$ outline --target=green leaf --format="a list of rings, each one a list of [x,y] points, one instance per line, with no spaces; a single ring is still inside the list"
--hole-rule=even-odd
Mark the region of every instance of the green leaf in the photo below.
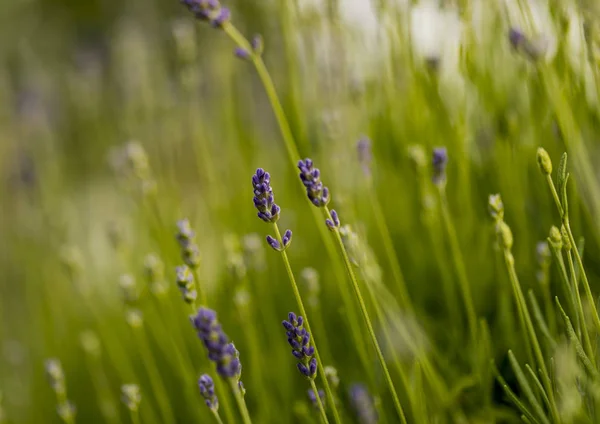
[[[542,424],[535,417],[532,413],[520,400],[514,393],[510,388],[504,379],[499,372],[493,360],[491,365],[496,375],[496,378],[503,389],[506,395],[515,406],[519,409],[522,414],[526,417],[534,424]]]
[[[542,406],[535,395],[533,390],[528,381],[512,351],[513,350],[508,350],[508,356],[509,360],[523,394],[528,401],[531,405],[534,411],[539,417],[542,423],[550,424],[550,422],[546,416],[544,410]]]
[[[551,350],[554,350],[557,344],[550,332],[544,317],[542,313],[538,303],[534,295],[532,290],[528,290],[528,295],[532,308],[533,316],[538,326],[542,333],[547,339],[550,345]]]

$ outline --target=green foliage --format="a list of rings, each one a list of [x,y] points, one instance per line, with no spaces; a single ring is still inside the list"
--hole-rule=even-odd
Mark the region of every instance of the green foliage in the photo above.
[[[439,8],[425,4],[402,6],[383,0],[357,12],[348,4],[331,0],[311,5],[294,2],[231,2],[232,21],[214,29],[171,2],[74,2],[10,0],[0,30],[0,211],[0,296],[0,423],[151,423],[242,422],[266,423],[367,422],[376,410],[381,422],[431,423],[460,422],[598,423],[600,402],[598,289],[600,225],[600,185],[596,168],[600,158],[600,13],[591,2],[514,2],[457,0]],[[240,355],[243,387],[218,376],[188,318],[201,304],[214,310]],[[291,310],[308,316],[319,367],[316,379],[299,374],[281,323]],[[268,170],[282,215],[275,227],[258,220],[252,201],[251,176],[259,166]],[[295,164],[302,157],[312,157],[332,197],[320,210],[308,201]],[[431,153],[443,145],[449,157],[442,184],[432,181]],[[202,373],[212,376],[219,407],[207,407],[196,382]],[[264,239],[270,233],[284,246],[279,230],[292,229],[294,240],[275,252]],[[369,137],[372,157],[357,151],[357,141]],[[244,61],[234,56],[234,47],[244,48]],[[310,402],[307,390],[324,393]],[[422,36],[426,26],[435,37]]]

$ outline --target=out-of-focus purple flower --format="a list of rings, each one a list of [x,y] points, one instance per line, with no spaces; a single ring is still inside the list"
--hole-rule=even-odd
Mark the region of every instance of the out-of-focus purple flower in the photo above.
[[[544,39],[538,39],[534,41],[530,40],[521,30],[513,27],[509,31],[508,38],[512,48],[519,52],[523,53],[526,57],[532,61],[536,61],[546,54],[548,47]]]
[[[353,384],[350,389],[350,399],[353,407],[357,415],[357,418],[360,424],[374,424],[378,422],[378,415],[374,405],[373,399],[366,387],[362,384]]]
[[[286,334],[288,337],[288,342],[292,348],[292,353],[298,361],[297,367],[301,374],[310,379],[316,378],[317,370],[317,361],[314,355],[315,351],[314,347],[310,345],[310,335],[303,325],[304,320],[302,316],[297,316],[291,311],[288,315],[288,320],[284,320],[282,324],[286,330]]]
[[[250,60],[251,58],[251,54],[247,49],[240,47],[236,47],[234,51],[235,56],[243,60]]]
[[[313,389],[309,389],[307,392],[309,399],[314,407],[318,409],[318,405],[317,398]],[[325,394],[323,390],[319,388],[318,392],[319,398],[321,402],[322,405],[325,405]]]
[[[196,315],[191,317],[192,323],[197,331],[198,336],[202,341],[207,350],[209,359],[217,364],[217,373],[224,378],[230,378],[239,381],[241,374],[242,367],[239,358],[239,353],[223,331],[221,326],[217,320],[216,312],[210,309],[201,307]]]
[[[370,176],[371,174],[372,153],[371,146],[371,140],[366,137],[362,137],[357,143],[357,149],[358,159],[363,171],[366,176]]]
[[[446,181],[446,170],[448,159],[447,149],[444,147],[438,147],[433,150],[432,160],[433,172],[433,180],[434,184],[439,185],[443,185]]]
[[[298,161],[298,168],[300,171],[300,178],[306,188],[307,196],[316,207],[324,207],[329,203],[330,197],[328,188],[324,186],[320,179],[320,172],[318,168],[315,168],[311,159],[307,158],[307,159]]]
[[[200,261],[200,254],[198,246],[196,242],[195,234],[188,219],[182,219],[177,222],[177,229],[176,238],[180,246],[181,256],[185,264],[191,268],[194,269],[198,268]]]
[[[268,223],[274,223],[278,221],[280,214],[280,208],[274,201],[273,191],[270,185],[270,174],[261,168],[258,168],[252,178],[252,183],[254,191],[254,199],[253,197],[254,204],[258,211],[258,217]]]
[[[260,34],[256,34],[253,38],[251,42],[251,46],[253,50],[254,53],[259,56],[263,53],[264,48],[264,44],[262,36]]]
[[[215,392],[214,383],[212,378],[208,374],[204,374],[199,378],[198,383],[199,389],[202,396],[205,400],[206,405],[213,411],[216,412],[219,406],[218,399]]]
[[[222,6],[218,0],[180,0],[180,2],[186,6],[190,12],[194,14],[197,19],[211,23],[211,25],[217,28],[222,27],[224,23],[228,22],[231,18],[231,14],[229,9]]]
[[[197,292],[195,288],[194,276],[189,267],[185,265],[177,266],[175,270],[176,274],[176,282],[181,292],[183,300],[187,303],[192,304],[196,301],[197,296]]]

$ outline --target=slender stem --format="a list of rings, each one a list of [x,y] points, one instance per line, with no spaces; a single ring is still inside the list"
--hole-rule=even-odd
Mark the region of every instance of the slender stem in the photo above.
[[[510,249],[504,249],[504,253],[505,261],[513,288],[517,303],[522,314],[525,326],[524,330],[527,331],[537,364],[540,369],[545,388],[550,402],[550,410],[554,422],[561,423],[560,415],[557,408],[554,394],[554,390],[541,349],[539,342],[537,338],[531,317],[529,313],[525,299],[517,276],[514,262],[514,258]],[[535,362],[532,361],[532,367]]]
[[[211,413],[212,412],[214,417],[218,424],[223,424],[223,422],[218,411],[219,410],[211,409]]]
[[[206,291],[206,287],[205,285],[203,286],[200,281],[198,272],[196,268],[192,268],[192,272],[194,279],[194,285],[199,295],[200,305],[203,306],[208,306],[207,299]],[[196,307],[196,301],[195,301],[191,304],[195,311]]]
[[[370,203],[372,207],[375,218],[375,221],[381,235],[385,252],[395,280],[399,296],[399,300],[402,306],[412,311],[413,307],[407,289],[405,280],[398,261],[389,230],[379,201],[372,185],[372,178],[369,179],[371,186],[368,191],[371,195],[371,199]]]
[[[236,382],[233,378],[230,378],[229,381],[230,386],[235,398],[243,420],[244,424],[250,424],[252,423],[247,407],[244,397],[239,388]]]
[[[317,347],[315,334],[312,332],[307,314],[289,261],[289,260],[284,249],[281,253],[286,270],[301,314],[304,318],[304,325],[311,336],[315,352],[315,356],[317,360],[318,369],[321,374],[321,378],[326,392],[327,397],[334,415],[334,419],[337,424],[342,424],[336,407],[335,400],[328,381],[325,375],[324,367]],[[274,222],[273,226],[277,239],[283,247],[282,238],[277,224]]]
[[[568,217],[564,218],[564,224],[568,234],[570,242],[573,247],[572,250],[579,268],[587,298],[593,315],[594,322],[600,332],[600,319],[593,295],[591,291],[590,285],[584,267],[582,260],[577,248],[577,244],[573,236]]]
[[[461,293],[465,306],[470,333],[472,339],[476,339],[477,329],[477,319],[474,304],[468,279],[465,265],[460,248],[456,231],[449,209],[445,190],[444,186],[440,186],[438,191],[440,200],[442,216],[444,225],[448,234],[451,250],[456,269]]]
[[[570,221],[562,206],[554,183],[550,175],[546,175],[547,182],[549,186],[564,226],[567,232],[577,264],[580,270],[585,292],[593,315],[594,323],[599,331],[600,329],[600,318],[590,286],[583,264],[582,259],[577,248],[577,244],[575,241],[570,225]]]
[[[310,384],[316,399],[317,405],[321,415],[321,419],[322,423],[328,423],[328,421],[324,406],[320,396],[317,389],[314,379],[310,379]]]
[[[402,423],[406,424],[406,418],[394,386],[382,352],[378,342],[376,336],[371,320],[368,313],[367,308],[347,253],[338,229],[335,229],[334,234],[340,249],[356,296],[366,325],[372,342],[374,346],[379,361],[384,372],[385,378],[392,396],[397,413]],[[326,205],[324,209],[326,216],[331,220],[331,213]]]
[[[132,424],[140,424],[140,420],[139,413],[137,409],[130,409],[130,415]]]
[[[169,398],[159,373],[158,368],[151,351],[150,346],[144,332],[144,328],[134,328],[133,331],[139,348],[139,352],[149,377],[150,383],[156,399],[164,423],[172,423],[176,421],[170,405],[167,401]]]
[[[572,280],[572,290],[574,293],[577,302],[578,312],[580,317],[581,333],[583,333],[579,335],[580,339],[583,335],[584,346],[587,354],[593,364],[596,364],[594,357],[594,353],[588,331],[587,326],[586,319],[579,291],[578,281],[571,253],[570,250],[566,252],[569,268]]]

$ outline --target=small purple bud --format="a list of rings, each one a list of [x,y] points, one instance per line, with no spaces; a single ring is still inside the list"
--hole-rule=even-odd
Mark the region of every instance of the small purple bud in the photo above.
[[[293,312],[289,312],[288,317],[289,321],[295,325],[297,322],[297,317],[295,313]]]
[[[302,374],[307,377],[310,377],[310,371],[305,365],[301,363],[297,363],[297,367],[301,374]]]
[[[245,60],[249,60],[251,57],[251,53],[247,50],[243,48],[239,47],[236,47],[236,48],[234,51],[235,56],[241,59]]]
[[[253,38],[251,42],[251,46],[255,54],[259,55],[259,56],[263,53],[264,47],[264,45],[263,40],[261,35],[257,34]]]
[[[310,362],[309,366],[310,376],[313,377],[316,375],[317,369],[317,362],[316,358],[313,357]]]
[[[289,322],[287,321],[283,321],[282,323],[285,329],[291,332],[292,331],[294,330],[294,326]]]
[[[296,350],[292,350],[292,354],[299,360],[303,360],[304,356],[304,353]]]
[[[212,25],[216,28],[222,27],[223,24],[229,21],[231,17],[231,13],[229,9],[225,7],[221,7],[217,16],[212,22]]]
[[[512,47],[516,49],[524,43],[526,39],[525,35],[518,29],[516,28],[510,28],[508,37]]]
[[[299,327],[303,326],[304,320],[305,319],[301,316],[298,316],[297,319],[297,326]]]
[[[443,185],[446,181],[446,169],[448,161],[448,155],[446,147],[438,147],[433,150],[432,160],[433,170],[433,183],[437,185]]]
[[[281,250],[281,246],[279,242],[276,239],[269,235],[267,235],[266,240],[269,245],[275,250]]]

